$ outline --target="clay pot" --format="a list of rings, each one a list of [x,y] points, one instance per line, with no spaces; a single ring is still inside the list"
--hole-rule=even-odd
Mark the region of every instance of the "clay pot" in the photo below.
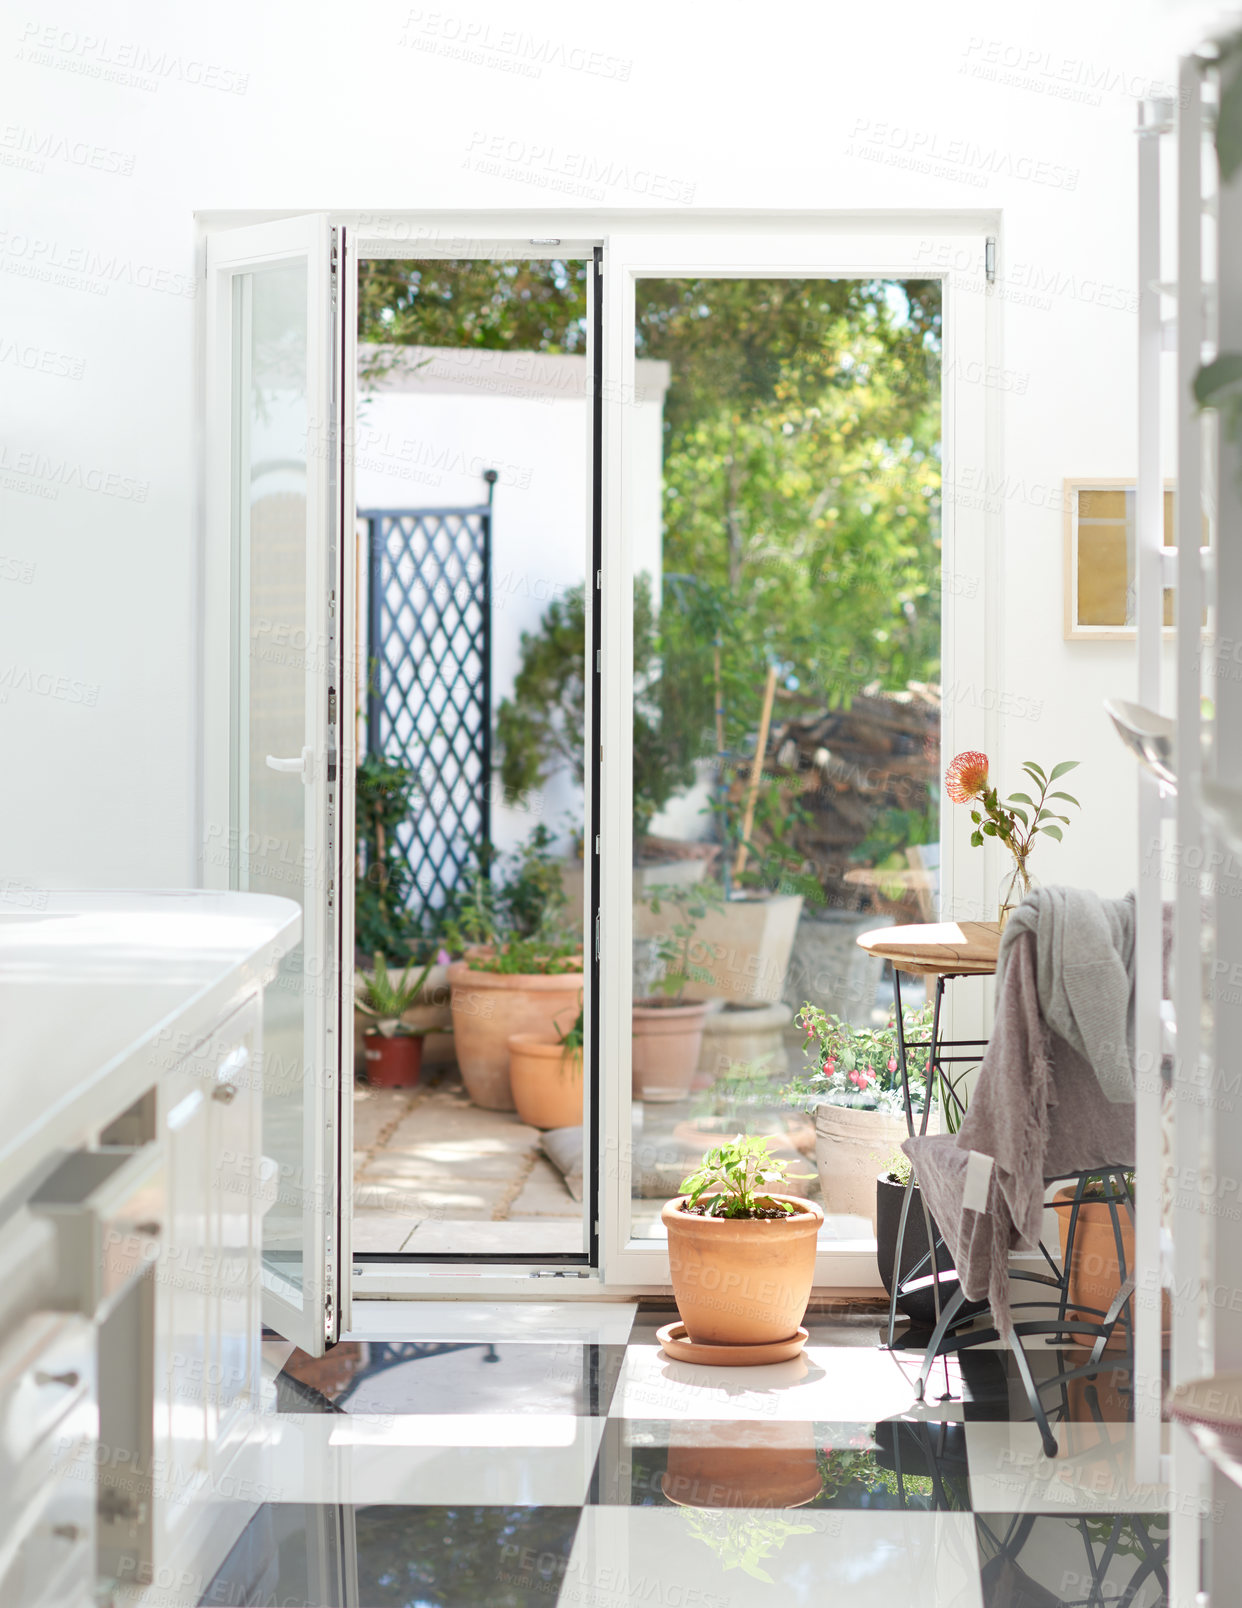
[[[667,1232],[671,1279],[677,1308],[690,1339],[695,1343],[747,1345],[775,1342],[794,1336],[806,1311],[814,1277],[818,1233],[824,1219],[818,1204],[789,1195],[774,1194],[772,1199],[788,1201],[795,1210],[783,1219],[735,1219],[704,1217],[682,1211],[684,1195],[666,1203],[660,1215]]]
[[[510,1083],[518,1115],[529,1126],[544,1129],[580,1126],[583,1119],[583,1060],[581,1051],[567,1051],[560,1042],[542,1039],[532,1034],[514,1034],[508,1038]]]
[[[433,965],[418,996],[418,1002],[402,1015],[402,1025],[423,1032],[422,1065],[424,1069],[452,1066],[455,1060],[446,965]],[[364,1034],[374,1029],[374,1018],[355,1010],[354,1041],[354,1063],[359,1074],[365,1074]],[[358,969],[356,989],[359,993],[373,974],[364,966]]]
[[[634,1004],[632,1011],[632,1094],[635,1099],[652,1102],[671,1102],[683,1099],[688,1095],[698,1063],[708,1005],[704,1002],[678,1005]]]
[[[801,1423],[772,1423],[765,1425],[763,1445],[739,1444],[735,1424],[707,1424],[691,1426],[671,1425],[666,1472],[661,1477],[661,1491],[675,1505],[705,1508],[784,1508],[804,1505],[819,1495],[823,1485],[812,1427]]]
[[[1089,1321],[1101,1321],[1121,1287],[1121,1276],[1110,1208],[1102,1199],[1086,1199],[1080,1204],[1075,1230],[1073,1254],[1069,1270],[1069,1310],[1073,1312],[1080,1307],[1097,1309],[1078,1313]],[[1051,1203],[1057,1214],[1064,1267],[1075,1188],[1058,1189]],[[1133,1273],[1135,1252],[1133,1223],[1123,1203],[1117,1203],[1126,1273]],[[1129,1329],[1123,1312],[1105,1349],[1111,1351],[1124,1349],[1129,1341]],[[1164,1296],[1163,1332],[1167,1336],[1170,1329],[1168,1295]]]
[[[368,1082],[374,1087],[410,1087],[418,1084],[421,1068],[423,1041],[421,1036],[395,1034],[390,1037],[378,1031],[367,1031],[364,1036],[364,1055]]]
[[[545,1040],[554,1039],[557,1019],[566,1024],[576,1015],[584,985],[583,973],[555,974],[504,974],[473,970],[464,960],[450,965],[448,975],[458,1065],[467,1094],[478,1107],[496,1110],[515,1110],[509,1075],[509,1036],[528,1033]]]

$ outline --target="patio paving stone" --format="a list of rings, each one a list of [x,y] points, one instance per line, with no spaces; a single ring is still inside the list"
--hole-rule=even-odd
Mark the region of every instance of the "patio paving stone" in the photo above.
[[[507,1221],[556,1218],[580,1221],[582,1213],[582,1203],[573,1200],[565,1186],[561,1176],[546,1159],[539,1156],[509,1211]]]

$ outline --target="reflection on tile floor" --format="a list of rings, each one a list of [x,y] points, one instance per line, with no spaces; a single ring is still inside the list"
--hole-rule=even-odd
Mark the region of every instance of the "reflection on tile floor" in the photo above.
[[[939,1361],[927,1403],[914,1403],[919,1350],[882,1351],[872,1314],[850,1323],[816,1318],[804,1356],[775,1368],[717,1369],[671,1363],[654,1344],[657,1310],[574,1311],[544,1304],[532,1319],[504,1307],[405,1308],[417,1339],[403,1338],[387,1312],[376,1339],[345,1342],[321,1360],[270,1346],[278,1410],[234,1470],[264,1502],[201,1599],[207,1608],[460,1608],[627,1608],[636,1601],[690,1608],[796,1608],[838,1600],[854,1608],[1079,1608],[1085,1603],[1166,1608],[1167,1491],[1136,1482],[1128,1399],[1114,1376],[1045,1391],[1062,1455],[1046,1459],[1008,1352],[991,1346]],[[1047,1378],[1064,1360],[1053,1350],[1032,1357],[1037,1377]]]
[[[318,1360],[295,1351],[277,1381],[278,1410],[285,1412],[328,1412],[373,1415],[433,1413],[566,1413],[587,1417],[607,1412],[626,1347],[567,1342],[548,1344],[384,1341],[342,1343]]]

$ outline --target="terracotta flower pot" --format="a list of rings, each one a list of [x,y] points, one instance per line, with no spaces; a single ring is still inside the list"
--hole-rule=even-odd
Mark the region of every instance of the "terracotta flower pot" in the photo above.
[[[684,1195],[666,1203],[660,1217],[667,1231],[671,1279],[677,1308],[691,1340],[701,1344],[757,1344],[779,1341],[794,1336],[806,1311],[814,1277],[818,1234],[824,1214],[814,1202],[776,1193],[772,1198],[789,1201],[795,1211],[783,1219],[736,1219],[705,1217],[683,1211]]]
[[[377,1087],[409,1087],[417,1084],[420,1076],[423,1045],[422,1036],[394,1034],[390,1037],[378,1031],[367,1031],[364,1036],[364,1052],[368,1083]]]
[[[678,1005],[634,1004],[632,1012],[632,1092],[635,1099],[652,1102],[670,1102],[683,1099],[688,1095],[699,1060],[708,1004],[704,1002]]]
[[[1075,1228],[1075,1240],[1069,1272],[1069,1299],[1071,1313],[1081,1306],[1096,1311],[1083,1311],[1079,1314],[1089,1320],[1100,1321],[1120,1289],[1121,1275],[1110,1208],[1104,1200],[1087,1198],[1080,1205]],[[1052,1204],[1057,1213],[1063,1265],[1066,1257],[1074,1188],[1063,1188],[1054,1194]],[[1133,1223],[1123,1204],[1118,1204],[1123,1252],[1127,1273],[1133,1273],[1135,1252]],[[1106,1348],[1111,1351],[1122,1349],[1128,1344],[1128,1329],[1123,1318],[1116,1326]],[[1168,1294],[1163,1299],[1163,1331],[1167,1337],[1170,1327]]]
[[[739,1444],[735,1424],[710,1424],[671,1425],[666,1472],[661,1477],[661,1489],[666,1498],[677,1505],[704,1508],[783,1508],[801,1506],[819,1496],[823,1484],[812,1427],[801,1423],[766,1423],[763,1445]]]
[[[472,969],[465,960],[449,966],[448,977],[458,1065],[468,1095],[475,1104],[486,1109],[515,1110],[509,1075],[509,1036],[529,1033],[541,1039],[554,1039],[557,1019],[567,1026],[577,1012],[585,981],[581,972],[554,975],[494,973]]]
[[[510,1083],[518,1115],[529,1126],[545,1129],[580,1126],[583,1119],[583,1060],[581,1051],[567,1051],[559,1041],[550,1041],[531,1034],[514,1034],[508,1038]]]
[[[403,1014],[401,1021],[404,1026],[422,1031],[422,1068],[427,1069],[453,1065],[455,1060],[446,965],[433,965],[418,996],[418,1002]],[[365,1055],[364,1034],[374,1029],[374,1019],[355,1009],[354,1042],[354,1061],[359,1074],[365,1073]],[[355,991],[360,993],[373,975],[368,967],[359,966]]]

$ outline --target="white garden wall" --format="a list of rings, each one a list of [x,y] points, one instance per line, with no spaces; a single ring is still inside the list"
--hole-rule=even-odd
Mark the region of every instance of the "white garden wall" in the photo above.
[[[488,499],[483,470],[495,469],[492,535],[492,709],[511,694],[520,663],[522,632],[536,632],[549,602],[585,581],[590,551],[588,374],[585,356],[505,351],[414,348],[360,393],[355,450],[356,496],[360,511],[477,506]],[[638,365],[633,490],[647,511],[636,565],[658,583],[661,567],[662,406],[669,381],[669,364],[646,360]],[[511,800],[497,784],[492,795],[492,839],[502,852],[527,837],[537,817],[563,841],[567,822],[582,831],[582,793],[563,773],[532,799]],[[364,371],[374,352],[364,347],[360,355]]]
[[[679,7],[647,0],[586,11],[563,0],[464,0],[453,10],[362,0],[347,8],[273,0],[185,9],[147,0],[60,0],[9,14],[0,53],[0,234],[3,542],[0,546],[0,715],[5,771],[0,877],[44,885],[183,884],[196,879],[196,667],[199,582],[195,212],[474,208],[582,212],[584,233],[609,211],[724,209],[733,227],[769,209],[998,209],[1004,358],[1000,372],[960,378],[998,392],[1005,478],[993,495],[1004,509],[1004,674],[1000,688],[955,688],[955,697],[1009,700],[1000,757],[1009,776],[1021,758],[1080,757],[1085,820],[1044,872],[1118,891],[1133,874],[1132,770],[1101,716],[1100,699],[1132,687],[1129,646],[1065,644],[1061,637],[1061,478],[1135,472],[1135,97],[1171,77],[1177,47],[1197,38],[1202,16],[1129,0],[1001,8],[975,0],[885,7]]]

